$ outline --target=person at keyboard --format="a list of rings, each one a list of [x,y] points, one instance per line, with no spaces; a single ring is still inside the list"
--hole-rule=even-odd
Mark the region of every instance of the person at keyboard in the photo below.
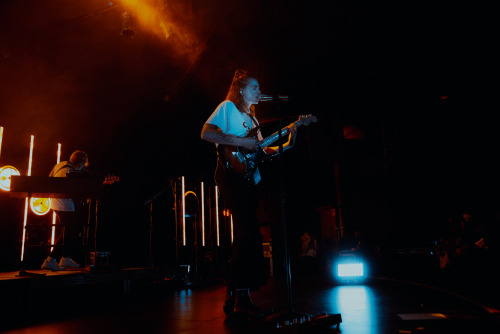
[[[81,253],[81,244],[79,235],[81,231],[81,224],[79,224],[78,216],[75,210],[75,204],[72,199],[60,198],[53,198],[51,202],[51,208],[56,213],[57,221],[56,226],[60,229],[56,244],[62,239],[63,241],[63,246],[55,246],[42,264],[41,269],[55,271],[81,268],[80,264],[73,259]],[[68,173],[84,172],[88,166],[89,162],[88,156],[86,152],[79,150],[75,150],[71,155],[68,161],[62,161],[54,166],[49,175],[51,177],[66,177]],[[61,259],[57,263],[57,258]]]

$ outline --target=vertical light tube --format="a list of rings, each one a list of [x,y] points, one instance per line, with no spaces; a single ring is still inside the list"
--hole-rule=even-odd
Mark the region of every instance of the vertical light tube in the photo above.
[[[61,162],[60,161],[61,151],[61,145],[62,144],[58,143],[57,159],[57,163]]]
[[[21,252],[21,261],[23,261],[24,257],[25,242],[26,234],[27,217],[29,204],[29,198],[27,197],[26,196],[25,203],[24,219],[23,226],[22,249]],[[32,160],[34,141],[34,137],[32,134],[31,136],[30,150],[29,159],[29,163],[27,176],[31,176]]]
[[[183,175],[181,178],[182,186],[181,184],[182,196],[182,228],[183,242],[183,246],[186,246],[186,229],[185,210],[185,179]]]
[[[234,239],[233,226],[233,216],[231,213],[230,217],[230,221],[231,237],[231,244],[232,244]]]
[[[29,159],[28,174],[26,175],[31,176],[32,163],[33,147],[34,141],[34,137],[35,136],[31,135],[30,152]]]
[[[219,229],[219,197],[218,186],[215,186],[215,195],[216,217],[216,232],[217,246],[220,246]]]
[[[202,246],[205,246],[205,210],[204,191],[204,182],[201,182],[201,225],[202,242]]]
[[[1,156],[2,143],[3,139],[3,132],[4,128],[2,127],[0,127],[0,158]]]
[[[53,210],[52,221],[52,226],[51,245],[53,246],[55,243],[55,231],[56,219],[56,215],[54,211]],[[58,143],[57,158],[57,165],[60,161],[61,151],[61,145],[62,144]],[[53,251],[54,247],[52,247],[51,248],[51,252]]]
[[[24,258],[25,240],[26,236],[26,232],[27,216],[28,212],[29,200],[27,196],[25,199],[24,222],[23,225],[22,249],[21,252],[21,262],[22,262]]]

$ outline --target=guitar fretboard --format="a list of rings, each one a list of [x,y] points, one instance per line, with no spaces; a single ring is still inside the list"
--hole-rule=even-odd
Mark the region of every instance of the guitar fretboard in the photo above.
[[[276,141],[280,138],[280,131],[281,133],[281,137],[285,136],[288,132],[290,128],[286,127],[282,129],[267,137],[262,141],[259,144],[260,148],[263,149],[267,147]],[[302,120],[299,120],[295,122],[290,125],[296,125],[294,126],[298,127],[304,124],[303,123]]]

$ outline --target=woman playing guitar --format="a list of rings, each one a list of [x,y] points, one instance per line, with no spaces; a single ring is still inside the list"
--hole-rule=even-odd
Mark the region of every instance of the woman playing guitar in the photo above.
[[[231,163],[231,156],[236,163],[242,159],[241,152],[250,153],[262,150],[264,154],[275,155],[280,147],[259,146],[264,139],[259,129],[259,124],[255,117],[255,105],[259,103],[261,95],[258,81],[243,70],[237,70],[234,76],[225,100],[221,102],[203,126],[201,134],[202,139],[216,144],[218,151],[218,160],[215,175],[215,179],[227,207],[233,215],[234,238],[231,250],[231,256],[226,301],[224,307],[224,311],[228,317],[238,314],[247,317],[256,317],[262,312],[252,301],[249,294],[250,290],[254,291],[265,284],[265,265],[262,247],[262,237],[260,233],[257,214],[258,204],[256,193],[256,186],[262,178],[257,167],[249,169],[247,163],[244,164],[245,174],[251,177],[243,177],[237,170],[235,163]],[[289,135],[288,140],[283,146],[284,150],[293,146],[296,135],[296,127],[294,123],[285,129]],[[225,151],[234,152],[224,156]]]

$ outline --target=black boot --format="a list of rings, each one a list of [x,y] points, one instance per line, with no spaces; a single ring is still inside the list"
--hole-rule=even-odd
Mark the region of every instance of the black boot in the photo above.
[[[226,298],[223,308],[224,312],[225,313],[227,317],[229,317],[233,316],[236,299],[236,295],[235,290],[228,289],[227,291]]]
[[[261,308],[255,305],[251,299],[249,293],[249,289],[238,289],[237,292],[236,306],[234,312],[239,315],[243,315],[250,318],[257,317],[261,316],[263,312]]]

